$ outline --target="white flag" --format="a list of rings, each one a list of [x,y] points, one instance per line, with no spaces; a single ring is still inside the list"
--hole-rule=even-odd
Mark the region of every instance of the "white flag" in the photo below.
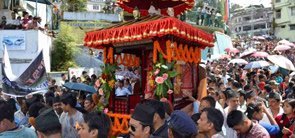
[[[2,64],[3,62],[2,66],[4,66],[4,71],[6,75],[7,78],[11,81],[13,81],[17,79],[17,77],[13,74],[11,66],[9,57],[7,49],[5,44],[4,43],[3,55]]]

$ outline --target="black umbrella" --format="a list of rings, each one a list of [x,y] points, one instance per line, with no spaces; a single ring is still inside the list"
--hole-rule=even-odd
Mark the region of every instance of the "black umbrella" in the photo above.
[[[27,0],[25,1],[37,2],[35,3],[40,3],[48,5],[51,5],[51,2],[48,0]]]

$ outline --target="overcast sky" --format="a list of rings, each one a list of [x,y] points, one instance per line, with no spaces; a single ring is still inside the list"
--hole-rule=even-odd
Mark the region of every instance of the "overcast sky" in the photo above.
[[[245,7],[245,6],[249,6],[250,4],[254,5],[258,5],[262,4],[266,7],[271,7],[271,0],[229,0],[231,4],[232,3],[235,3]]]

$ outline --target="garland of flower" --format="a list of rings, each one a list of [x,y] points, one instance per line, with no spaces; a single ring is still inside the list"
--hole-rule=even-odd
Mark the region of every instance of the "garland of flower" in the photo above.
[[[128,127],[129,129],[129,125],[130,115],[118,114],[116,114],[108,113],[109,117],[112,118],[113,122],[113,125],[111,131],[112,129],[112,135],[115,136],[118,134],[128,134],[129,132]]]
[[[159,61],[154,64],[153,69],[153,74],[154,82],[148,82],[151,84],[155,84],[155,90],[154,94],[160,99],[168,96],[168,94],[172,94],[173,92],[173,84],[171,80],[175,77],[177,76],[177,72],[174,70],[174,66],[175,62],[176,61],[169,63],[163,59],[163,57],[160,53],[159,56]]]
[[[109,104],[108,103],[111,92],[115,91],[114,90],[116,79],[114,73],[115,75],[115,71],[117,67],[117,65],[115,64],[111,64],[105,63],[105,66],[101,68],[103,68],[101,77],[96,81],[95,85],[98,90],[98,93],[94,95],[93,94],[93,99],[96,103],[97,105],[98,111],[103,111],[105,106]],[[104,96],[104,103],[97,102],[99,101],[98,95],[103,96]]]
[[[118,65],[123,65],[127,67],[139,67],[140,65],[140,59],[134,55],[128,54],[124,54],[124,56],[122,55],[116,55],[116,56],[115,60]]]
[[[104,63],[108,63],[113,64],[114,62],[113,54],[114,52],[112,47],[107,48],[107,47],[104,48],[103,57]]]
[[[186,62],[198,64],[200,62],[201,58],[201,49],[197,47],[188,46],[187,44],[183,45],[184,44],[178,44],[175,42],[173,43],[173,47],[171,46],[171,42],[172,41],[168,40],[166,42],[166,50],[165,54],[163,50],[162,50],[158,41],[154,41],[153,54],[153,62],[156,63],[158,58],[158,53],[160,53],[163,57],[165,59],[170,63],[173,60],[177,61],[177,60]]]

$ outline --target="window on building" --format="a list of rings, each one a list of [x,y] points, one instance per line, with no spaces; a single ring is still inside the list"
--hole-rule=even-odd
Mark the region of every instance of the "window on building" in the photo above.
[[[241,31],[241,27],[236,27],[235,30],[236,32],[240,32]]]
[[[291,7],[291,16],[295,16],[295,7]]]
[[[295,30],[295,24],[291,24],[289,25],[290,29],[291,30]]]
[[[276,18],[281,18],[281,9],[277,10],[276,11]]]
[[[254,19],[262,19],[263,17],[263,15],[261,14],[257,14],[259,15],[254,15]]]
[[[100,6],[98,5],[93,5],[93,10],[100,10]]]
[[[271,28],[272,27],[272,23],[267,23],[267,28]]]
[[[243,17],[243,21],[247,21],[251,20],[251,17],[249,16],[245,17]]]
[[[241,22],[241,18],[239,16],[238,21],[239,22]]]
[[[281,28],[285,28],[285,25],[282,25]]]
[[[247,25],[249,26],[243,26],[243,31],[250,31],[251,29],[251,25]]]
[[[264,23],[262,24],[255,24],[254,26],[254,30],[261,29],[265,29],[266,28],[266,24]]]
[[[277,3],[281,2],[281,0],[275,0],[276,4]]]

